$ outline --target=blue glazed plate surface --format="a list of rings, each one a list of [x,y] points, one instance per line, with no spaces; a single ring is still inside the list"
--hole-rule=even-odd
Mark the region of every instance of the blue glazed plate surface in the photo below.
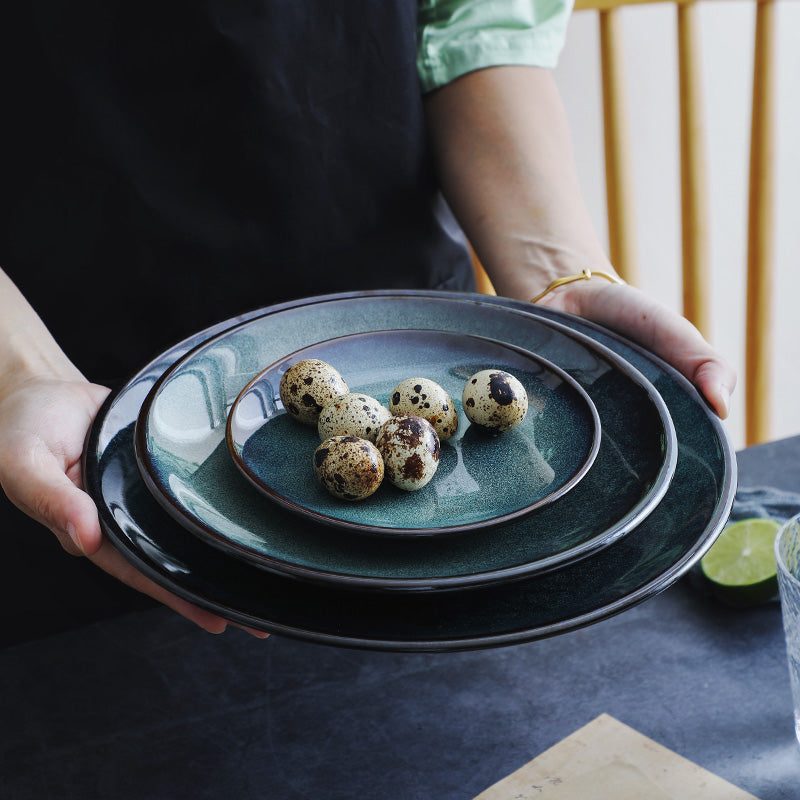
[[[396,651],[457,651],[515,644],[571,631],[624,611],[671,585],[703,556],[727,521],[736,484],[736,457],[725,429],[682,375],[643,349],[595,325],[561,313],[518,304],[530,314],[582,332],[601,342],[649,376],[674,418],[679,452],[674,477],[661,501],[626,535],[586,558],[524,579],[449,592],[378,592],[310,583],[268,572],[208,545],[170,517],[152,497],[138,474],[134,452],[134,425],[143,401],[164,371],[188,350],[248,316],[219,324],[173,347],[133,376],[128,384],[107,399],[89,433],[84,455],[84,474],[87,489],[96,502],[104,532],[123,555],[142,572],[177,595],[240,624],[324,644]],[[473,296],[449,295],[481,304],[515,307],[513,301]],[[402,293],[402,297],[417,297],[425,293]],[[299,306],[286,303],[272,311]]]
[[[446,296],[372,295],[319,301],[284,310],[275,309],[202,342],[158,377],[137,418],[136,449],[141,475],[154,497],[176,520],[210,544],[268,569],[310,580],[360,587],[409,590],[450,589],[514,579],[580,559],[626,534],[664,496],[674,471],[677,451],[673,424],[664,402],[647,379],[608,349],[551,321],[489,304]],[[338,336],[369,333],[389,324],[395,329],[419,330],[428,325],[434,330],[483,336],[526,349],[558,365],[584,389],[601,416],[601,440],[597,456],[587,473],[568,493],[525,517],[497,526],[446,536],[398,537],[368,536],[319,524],[270,502],[246,480],[232,462],[224,436],[229,409],[244,387],[267,365],[313,343]]]
[[[249,383],[235,401],[228,416],[227,441],[234,462],[257,489],[286,508],[321,523],[390,536],[421,536],[472,530],[518,518],[560,497],[583,477],[595,459],[600,443],[600,419],[588,395],[570,376],[551,363],[521,349],[481,337],[436,330],[385,330],[339,337],[304,348],[276,362]],[[314,477],[312,455],[321,440],[316,428],[302,425],[284,410],[278,390],[284,372],[302,359],[318,359],[335,366],[351,390],[376,398],[388,410],[391,392],[404,379],[425,376],[446,390],[459,416],[456,434],[441,442],[439,466],[431,481],[419,491],[402,491],[385,480],[375,493],[361,502],[348,502],[331,496]],[[528,398],[528,412],[521,425],[503,434],[491,435],[469,424],[460,399],[466,380],[479,371],[488,368],[508,371],[522,382]]]

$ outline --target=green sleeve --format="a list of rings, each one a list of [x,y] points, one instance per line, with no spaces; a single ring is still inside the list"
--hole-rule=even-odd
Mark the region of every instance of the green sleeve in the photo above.
[[[443,85],[468,72],[490,66],[507,65],[526,65],[553,68],[563,47],[568,22],[574,0],[419,0],[417,65],[423,91],[429,91]]]

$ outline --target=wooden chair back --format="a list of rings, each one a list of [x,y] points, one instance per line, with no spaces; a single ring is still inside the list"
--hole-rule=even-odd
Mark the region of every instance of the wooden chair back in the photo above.
[[[698,3],[703,0],[576,0],[575,12],[596,12],[599,19],[609,256],[616,269],[627,282],[637,285],[639,272],[635,251],[632,179],[619,15],[621,7],[651,2],[672,2],[676,7],[681,176],[682,280],[683,314],[710,339],[712,294],[709,255],[709,220],[704,112],[698,22]],[[775,117],[774,80],[775,0],[752,0],[757,4],[754,47],[748,209],[747,294],[744,389],[745,401],[745,442],[749,445],[770,439],[771,375],[771,329],[774,172],[772,160]],[[476,274],[481,292],[493,293],[490,281],[476,259]]]

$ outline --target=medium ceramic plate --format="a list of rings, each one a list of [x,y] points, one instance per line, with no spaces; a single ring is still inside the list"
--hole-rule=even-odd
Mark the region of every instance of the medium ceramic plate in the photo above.
[[[203,342],[179,360],[159,378],[143,404],[137,423],[136,447],[142,476],[156,499],[174,518],[211,544],[269,569],[311,580],[361,587],[410,590],[447,589],[518,578],[584,557],[629,531],[662,497],[675,470],[676,448],[674,427],[662,398],[637,370],[591,339],[538,317],[457,296],[371,295],[313,302],[295,308],[272,311]],[[273,504],[251,486],[234,466],[224,438],[227,412],[245,385],[267,364],[316,341],[375,330],[389,323],[392,328],[423,329],[426,323],[438,330],[480,335],[519,346],[557,364],[585,389],[598,411],[602,425],[600,449],[590,470],[568,493],[526,517],[490,529],[464,532],[456,536],[419,537],[412,540],[362,535],[317,524]],[[445,469],[461,469],[456,460]]]
[[[661,361],[613,334],[569,315],[530,307],[531,317],[546,318],[597,338],[651,377],[675,420],[679,454],[674,477],[662,501],[632,530],[592,556],[548,572],[500,584],[445,593],[378,593],[303,582],[267,572],[209,546],[171,518],[152,497],[138,474],[133,446],[134,424],[143,399],[166,368],[193,346],[225,329],[225,322],[176,346],[141,370],[125,387],[107,398],[89,433],[84,459],[85,485],[97,504],[103,530],[122,554],[151,579],[191,602],[247,626],[330,645],[400,651],[454,651],[515,644],[573,630],[616,614],[668,587],[699,560],[718,535],[730,512],[736,481],[735,457],[727,432],[686,379]],[[416,299],[424,294],[404,294]]]
[[[434,330],[385,330],[338,337],[302,349],[274,363],[246,386],[228,414],[227,441],[234,462],[258,490],[288,509],[318,522],[363,532],[400,536],[421,536],[473,530],[518,518],[559,498],[583,477],[596,457],[600,442],[600,419],[594,405],[579,384],[560,368],[522,349],[481,337]],[[441,443],[440,466],[430,482],[417,491],[403,491],[385,480],[375,493],[359,503],[333,498],[315,478],[312,462],[320,437],[316,428],[301,424],[285,411],[279,395],[280,380],[289,367],[304,359],[317,359],[333,365],[344,378],[350,390],[376,398],[387,410],[393,389],[406,378],[425,377],[438,383],[449,395],[459,417],[456,433]],[[522,383],[528,398],[528,412],[520,425],[501,435],[491,435],[469,424],[460,400],[466,380],[477,372],[489,368],[508,371]]]

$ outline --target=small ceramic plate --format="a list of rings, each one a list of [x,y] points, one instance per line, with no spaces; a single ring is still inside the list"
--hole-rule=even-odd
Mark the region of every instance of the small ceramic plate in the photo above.
[[[619,613],[665,589],[700,560],[728,519],[736,484],[736,459],[726,430],[685,378],[646,351],[597,326],[555,311],[526,306],[530,319],[546,319],[560,328],[567,326],[602,342],[649,377],[674,417],[678,446],[677,467],[662,501],[653,507],[625,535],[587,557],[555,569],[503,583],[448,592],[397,593],[368,591],[307,582],[269,572],[209,545],[165,513],[141,480],[134,455],[134,427],[142,402],[163,373],[189,350],[247,316],[199,333],[149,363],[121,389],[108,397],[90,429],[84,456],[84,473],[87,490],[96,502],[103,531],[126,559],[158,584],[189,601],[240,624],[321,644],[395,651],[456,651],[516,644],[571,631]],[[474,304],[503,306],[503,300],[444,294],[470,313]],[[419,301],[431,294],[401,293],[396,302]],[[271,313],[302,307],[302,302],[273,307]],[[459,541],[461,537],[436,538],[432,541]]]
[[[249,383],[234,403],[228,418],[227,440],[234,462],[254,486],[274,501],[317,522],[363,532],[400,536],[432,535],[472,530],[513,520],[554,501],[577,483],[593,463],[600,445],[600,419],[586,392],[567,373],[544,359],[519,348],[482,337],[438,330],[386,330],[338,337],[304,348],[274,363]],[[440,465],[431,481],[418,491],[404,491],[385,481],[373,495],[357,503],[332,497],[314,477],[313,454],[321,439],[316,428],[301,424],[284,410],[278,390],[284,372],[302,359],[319,359],[337,368],[351,390],[375,398],[388,409],[392,389],[409,377],[425,377],[438,383],[449,395],[459,416],[456,434],[441,442]],[[489,368],[507,371],[519,379],[528,394],[528,412],[520,425],[504,434],[491,435],[469,424],[460,401],[465,382],[475,373]]]
[[[674,426],[663,400],[647,378],[607,348],[572,330],[529,314],[437,293],[432,295],[371,295],[318,300],[289,309],[274,309],[201,342],[164,372],[149,392],[139,413],[136,429],[136,452],[142,477],[156,500],[180,523],[212,545],[267,569],[313,581],[376,589],[412,591],[443,590],[508,580],[552,569],[601,549],[633,528],[662,498],[674,473],[677,451]],[[447,536],[396,537],[370,536],[317,523],[269,501],[247,481],[233,463],[224,437],[228,411],[244,387],[268,364],[318,341],[377,330],[382,327],[412,330],[426,328],[491,338],[534,352],[566,371],[589,394],[602,422],[600,449],[589,471],[569,492],[527,516],[493,527]]]

